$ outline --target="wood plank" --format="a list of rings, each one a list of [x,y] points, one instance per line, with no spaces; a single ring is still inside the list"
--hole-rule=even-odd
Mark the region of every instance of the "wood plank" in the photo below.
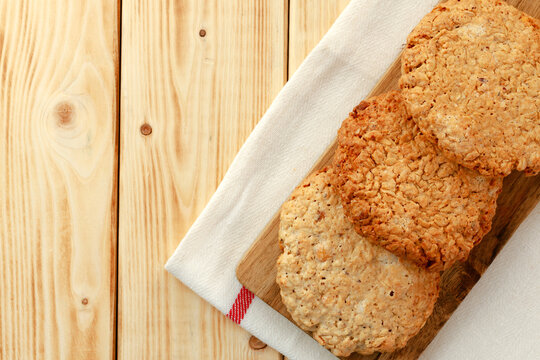
[[[379,359],[416,359],[433,338],[483,273],[520,223],[540,199],[540,176],[528,178],[519,173],[514,173],[505,179],[503,191],[498,200],[498,209],[493,224],[493,229],[475,249],[466,263],[456,265],[444,273],[440,298],[432,315],[420,333],[410,341],[406,348],[391,354],[382,354],[375,357]],[[275,214],[259,238],[248,251],[237,269],[237,275],[241,283],[274,308],[288,318],[291,319],[282,302],[279,293],[279,288],[275,282],[276,272],[276,260],[280,253],[277,240],[278,238],[279,214]],[[370,95],[376,95],[397,87],[397,81],[400,75],[399,58],[394,63]],[[514,0],[508,2],[535,17],[540,17],[540,2],[532,0]],[[334,143],[314,166],[314,171],[331,163],[336,144]],[[350,359],[362,359],[367,358],[353,354]],[[293,19],[291,8],[291,25]]]
[[[61,0],[41,1],[22,1],[0,0],[0,7],[0,207],[0,359],[112,359],[114,355],[115,305],[116,219],[118,28],[118,5],[116,0],[76,1]]]
[[[217,1],[179,0],[173,1],[125,0],[123,4],[122,39],[121,144],[119,219],[119,254],[118,359],[281,359],[281,355],[269,347],[255,351],[248,346],[250,335],[188,289],[163,269],[164,264],[213,193],[238,150],[286,80],[286,1]]]

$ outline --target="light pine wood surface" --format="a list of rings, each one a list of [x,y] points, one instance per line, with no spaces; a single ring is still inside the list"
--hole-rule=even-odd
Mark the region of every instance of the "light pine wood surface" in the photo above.
[[[118,300],[118,359],[281,359],[281,355],[269,347],[259,350],[252,350],[248,343],[250,335],[209,305],[163,269],[164,264],[217,187],[233,158],[264,112],[286,81],[287,39],[287,3],[283,1],[159,1],[122,1],[122,61],[121,70],[119,235]]]
[[[112,0],[74,1],[65,0],[37,1],[1,0],[0,5],[0,313],[0,359],[111,359],[114,355],[116,287],[117,197],[117,146],[118,30],[118,3]]]

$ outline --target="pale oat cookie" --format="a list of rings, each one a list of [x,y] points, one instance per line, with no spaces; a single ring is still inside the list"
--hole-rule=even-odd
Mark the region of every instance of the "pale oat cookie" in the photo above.
[[[422,131],[434,141],[448,157],[471,169],[476,169],[485,175],[504,176],[516,169],[531,175],[540,172],[540,21],[530,17],[500,0],[450,0],[438,6],[420,22],[410,35],[402,57],[402,74],[400,85],[410,113]]]
[[[403,347],[409,338],[417,333],[431,313],[438,295],[439,274],[426,271],[405,260],[400,259],[382,248],[369,242],[357,234],[343,212],[339,197],[332,184],[332,170],[328,169],[311,175],[293,192],[290,199],[282,206],[279,239],[283,252],[277,263],[278,272],[277,279],[284,304],[297,324],[305,330],[313,332],[313,338],[339,356],[346,356],[353,352],[368,354],[378,351],[391,351]]]
[[[366,100],[359,104],[343,123],[338,134],[338,147],[334,160],[338,188],[341,195],[345,212],[358,232],[397,255],[406,257],[423,267],[433,270],[442,270],[448,268],[456,261],[464,261],[473,247],[489,231],[496,206],[496,200],[502,186],[502,178],[489,178],[463,167],[448,159],[423,135],[407,113],[400,93],[395,91]]]

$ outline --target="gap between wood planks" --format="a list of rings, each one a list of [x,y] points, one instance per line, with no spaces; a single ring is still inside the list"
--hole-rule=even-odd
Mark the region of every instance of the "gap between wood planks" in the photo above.
[[[116,146],[117,161],[116,180],[116,232],[116,244],[115,275],[114,310],[113,308],[114,315],[113,348],[113,356],[115,360],[118,360],[118,317],[119,285],[119,229],[120,207],[120,168],[121,164],[120,159],[120,148],[121,116],[121,92],[122,76],[121,78],[122,70],[122,17],[122,0],[117,0],[117,23],[118,45],[118,64],[117,87],[116,95],[117,109],[117,123]]]

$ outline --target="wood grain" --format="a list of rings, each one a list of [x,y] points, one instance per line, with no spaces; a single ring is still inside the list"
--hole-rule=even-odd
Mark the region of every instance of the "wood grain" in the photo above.
[[[285,1],[217,1],[178,0],[174,1],[123,0],[122,30],[121,151],[120,173],[119,258],[118,349],[118,359],[281,359],[281,355],[269,347],[253,351],[248,344],[250,335],[209,305],[163,269],[164,264],[213,193],[238,150],[286,80],[286,29],[287,9]],[[140,132],[142,124],[148,124],[145,129],[146,137]]]
[[[429,343],[474,285],[515,230],[540,199],[540,176],[528,178],[519,173],[514,173],[505,179],[503,191],[498,200],[498,210],[493,222],[493,229],[474,250],[467,262],[456,265],[443,274],[441,294],[433,314],[419,334],[411,340],[404,349],[390,354],[382,354],[366,357],[354,354],[347,359],[365,359],[369,358],[386,359],[416,359]],[[237,276],[240,282],[275,309],[288,318],[292,320],[281,301],[279,288],[275,282],[276,272],[276,260],[280,253],[277,240],[278,238],[279,214],[276,214],[244,257],[237,269]],[[397,87],[397,81],[400,75],[399,58],[394,63],[369,96],[376,95]],[[516,0],[508,2],[535,17],[540,17],[540,2],[533,0]],[[331,163],[336,146],[335,142],[315,165],[313,170],[319,169]]]
[[[112,359],[114,355],[116,238],[117,88],[118,40],[117,0],[78,1],[56,0],[47,2],[1,0],[0,8],[0,201],[0,359]]]

